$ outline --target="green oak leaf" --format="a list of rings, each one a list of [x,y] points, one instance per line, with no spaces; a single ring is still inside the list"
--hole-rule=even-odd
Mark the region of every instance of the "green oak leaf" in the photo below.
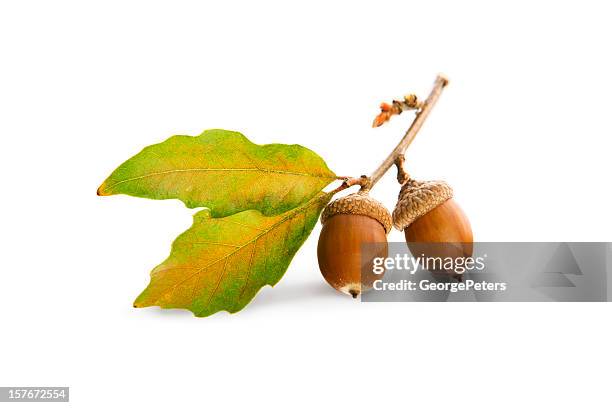
[[[208,207],[212,217],[223,217],[246,210],[255,209],[268,216],[282,213],[298,206],[313,197],[336,178],[321,157],[312,151],[299,145],[270,144],[258,145],[251,142],[241,133],[226,130],[214,129],[205,131],[199,136],[173,136],[161,143],[149,146],[119,166],[103,183],[98,190],[98,195],[124,194],[154,199],[181,199],[188,208]]]
[[[323,208],[330,200],[333,194],[321,192],[306,203],[283,214],[267,217],[255,210],[244,211],[224,218],[212,218],[208,209],[200,211],[194,215],[193,225],[173,242],[170,256],[152,271],[149,285],[134,302],[134,307],[159,306],[163,308],[183,308],[192,311],[196,316],[203,317],[223,310],[234,313],[245,307],[265,284],[274,286],[284,274],[295,254],[311,232]]]

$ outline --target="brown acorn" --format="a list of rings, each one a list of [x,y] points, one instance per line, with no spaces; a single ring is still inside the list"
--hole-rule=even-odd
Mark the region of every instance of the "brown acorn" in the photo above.
[[[379,202],[369,196],[366,192],[361,191],[338,199],[330,203],[324,210],[321,217],[323,227],[319,238],[317,254],[320,269],[325,280],[338,291],[349,294],[355,298],[364,291],[370,289],[374,281],[382,278],[382,274],[374,274],[373,269],[374,258],[386,258],[388,254],[388,245],[386,237],[390,230],[392,221],[389,211]]]
[[[410,179],[403,184],[396,207],[393,213],[393,223],[396,228],[404,231],[407,244],[413,256],[417,257],[422,255],[431,258],[464,258],[471,257],[473,252],[473,235],[469,220],[458,204],[454,201],[452,188],[446,183],[442,181],[428,181],[422,182]],[[436,276],[449,276],[462,280],[462,275],[442,267],[429,270]]]

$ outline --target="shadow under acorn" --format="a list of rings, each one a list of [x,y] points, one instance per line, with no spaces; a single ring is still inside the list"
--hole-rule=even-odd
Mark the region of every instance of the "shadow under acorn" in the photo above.
[[[293,283],[285,282],[287,283],[279,282],[278,286],[282,285],[282,290],[276,290],[277,288],[271,288],[267,286],[260,291],[249,305],[248,310],[269,307],[274,307],[291,304],[301,301],[309,301],[316,302],[322,299],[326,299],[338,298],[339,293],[329,286],[321,279],[316,280],[297,282]],[[244,313],[247,309],[245,307]]]

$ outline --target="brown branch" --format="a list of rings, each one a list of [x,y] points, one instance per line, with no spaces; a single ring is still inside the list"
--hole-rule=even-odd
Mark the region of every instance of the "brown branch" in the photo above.
[[[360,190],[368,190],[370,182],[368,177],[364,175],[360,176],[362,177],[357,178],[353,178],[349,177],[343,178],[343,183],[331,192],[334,194],[356,185],[360,185]]]
[[[448,83],[448,79],[442,75],[438,75],[434,83],[434,85],[427,99],[423,102],[419,101],[415,95],[411,94],[404,97],[404,101],[393,101],[392,105],[381,103],[381,112],[374,121],[374,127],[380,126],[387,121],[394,115],[400,114],[406,110],[417,110],[416,115],[411,125],[403,137],[398,144],[378,168],[374,171],[370,177],[363,175],[359,178],[343,177],[337,177],[338,180],[343,180],[343,183],[331,192],[334,194],[356,185],[360,185],[360,191],[365,192],[369,191],[394,164],[398,169],[397,179],[400,184],[403,184],[411,178],[404,168],[405,159],[404,154],[407,148],[411,143],[437,101],[443,89]]]
[[[380,179],[394,164],[398,158],[404,154],[406,150],[413,140],[425,121],[440,96],[443,89],[448,83],[448,79],[442,75],[438,75],[434,83],[434,85],[428,97],[420,106],[411,125],[403,137],[398,144],[389,155],[373,173],[369,178],[366,187],[368,189],[372,188]],[[399,182],[399,173],[398,180]]]
[[[399,154],[396,158],[394,163],[397,168],[397,179],[398,183],[402,185],[411,178],[410,177],[409,175],[406,171],[404,165],[405,161],[405,157],[404,154]]]

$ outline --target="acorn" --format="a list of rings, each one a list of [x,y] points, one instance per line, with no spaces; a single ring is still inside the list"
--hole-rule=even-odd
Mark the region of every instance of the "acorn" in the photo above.
[[[429,258],[464,258],[471,257],[473,253],[473,235],[469,220],[457,203],[453,199],[453,190],[445,181],[418,181],[410,179],[402,185],[396,207],[393,212],[393,225],[405,234],[405,238],[412,255],[416,257],[421,256]],[[451,269],[445,269],[439,265],[429,270],[436,276],[450,276],[462,281],[462,275]]]
[[[391,231],[392,221],[389,211],[379,202],[371,197],[364,190],[356,193],[340,198],[327,205],[322,214],[321,221],[323,226],[319,239],[317,252],[319,265],[322,275],[329,284],[337,290],[350,295],[355,298],[363,292],[371,288],[375,280],[381,279],[384,273],[376,274],[373,270],[374,258],[386,258],[388,254],[388,245],[386,236]]]

